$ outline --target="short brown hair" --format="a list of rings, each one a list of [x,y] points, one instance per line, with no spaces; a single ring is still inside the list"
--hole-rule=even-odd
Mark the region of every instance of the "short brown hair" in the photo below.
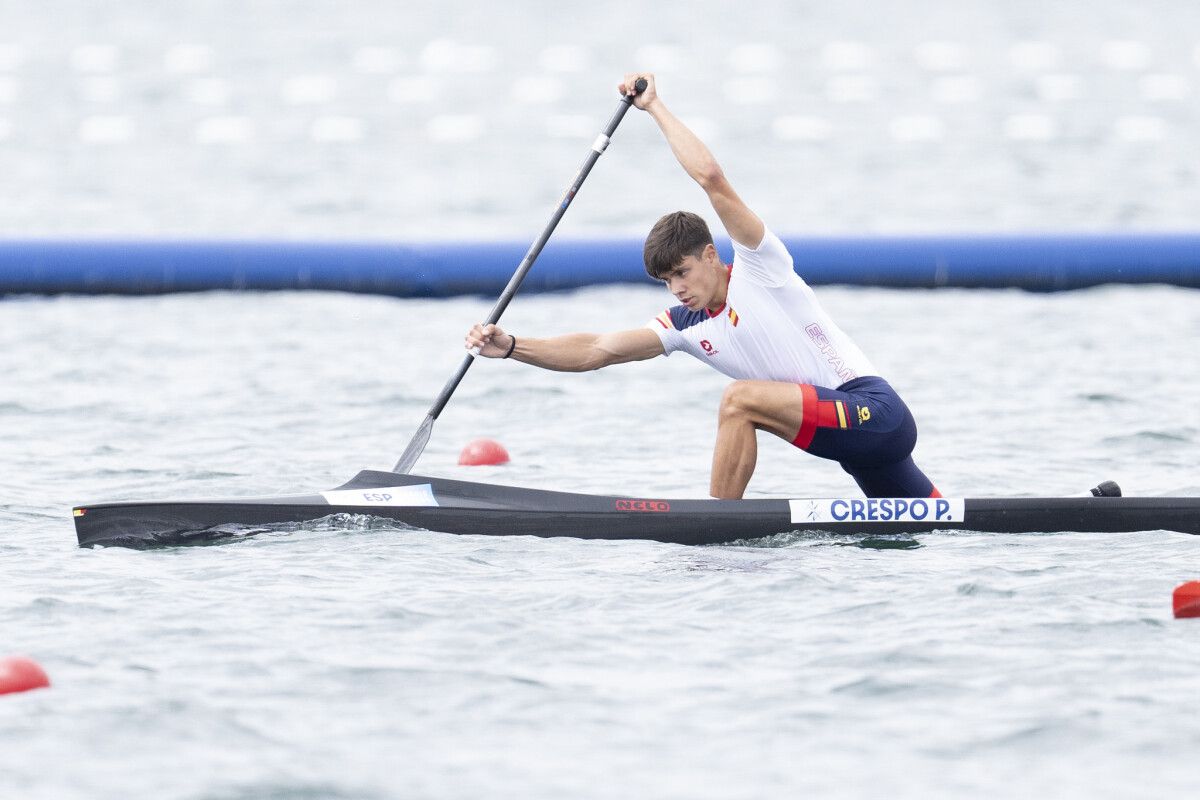
[[[688,256],[699,256],[706,245],[713,244],[713,239],[705,219],[694,213],[683,211],[677,211],[664,216],[655,223],[645,240],[644,251],[645,268],[650,277],[661,280]]]

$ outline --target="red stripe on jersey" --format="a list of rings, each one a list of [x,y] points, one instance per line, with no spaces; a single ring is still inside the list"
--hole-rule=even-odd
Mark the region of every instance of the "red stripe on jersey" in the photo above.
[[[726,309],[726,303],[724,303],[715,311],[710,311],[706,308],[704,309],[709,318],[714,318],[720,315]],[[733,265],[727,265],[727,275],[731,276]],[[728,283],[727,285],[727,293],[728,291]]]

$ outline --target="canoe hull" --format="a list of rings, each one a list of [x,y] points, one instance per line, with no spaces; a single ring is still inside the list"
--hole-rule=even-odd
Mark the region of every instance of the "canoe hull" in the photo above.
[[[742,500],[664,499],[591,495],[482,484],[368,470],[341,486],[323,493],[260,498],[104,503],[76,507],[74,517],[79,544],[143,548],[209,543],[254,533],[257,527],[307,523],[340,514],[366,515],[416,529],[455,534],[560,536],[590,539],[638,539],[697,545],[752,539],[788,532],[823,531],[855,535],[913,534],[952,529],[1005,533],[1073,531],[1118,532],[1169,530],[1200,534],[1200,498],[987,498],[956,500],[949,518],[904,516],[886,502],[870,506],[860,498],[828,501],[768,499]],[[833,517],[801,513],[816,502],[835,510]],[[900,506],[931,501],[897,501]]]

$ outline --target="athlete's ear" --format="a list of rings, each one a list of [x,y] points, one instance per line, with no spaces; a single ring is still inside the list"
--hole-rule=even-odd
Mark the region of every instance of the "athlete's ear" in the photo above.
[[[719,255],[716,250],[714,244],[710,243],[705,245],[705,247],[702,253],[702,260],[707,263],[715,261],[719,261]]]

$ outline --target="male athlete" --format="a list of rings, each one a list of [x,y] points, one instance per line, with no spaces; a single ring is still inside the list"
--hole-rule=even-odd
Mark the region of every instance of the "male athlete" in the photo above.
[[[705,221],[689,211],[667,214],[654,225],[644,244],[646,272],[664,283],[679,302],[640,329],[603,334],[579,333],[545,339],[517,338],[492,325],[475,325],[466,335],[466,346],[489,358],[511,358],[553,371],[584,371],[683,350],[736,380],[726,388],[721,402],[710,489],[713,498],[741,499],[757,462],[756,429],[769,431],[814,455],[838,461],[868,497],[941,497],[911,457],[918,430],[906,405],[854,343],[825,313],[809,286],[794,272],[792,258],[782,243],[740,199],[707,147],[663,105],[650,74],[627,74],[618,89],[655,120],[682,167],[703,188],[734,246],[733,266],[722,265]],[[639,78],[647,80],[647,89],[636,95],[632,87]]]

